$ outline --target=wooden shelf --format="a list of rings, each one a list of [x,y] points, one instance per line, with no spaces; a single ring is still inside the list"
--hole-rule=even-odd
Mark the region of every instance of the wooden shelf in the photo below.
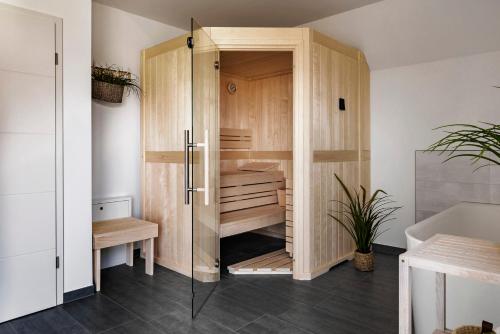
[[[500,245],[496,243],[489,241],[456,236],[438,234],[426,241],[418,247],[403,254],[401,258],[405,260],[410,266],[418,268],[482,281],[488,283],[500,284]]]
[[[415,248],[401,255],[399,259],[399,334],[412,334],[411,271],[412,267],[436,272],[436,311],[437,327],[442,329],[438,329],[433,334],[451,333],[443,329],[446,328],[446,275],[448,275],[481,281],[487,283],[500,284],[500,244],[489,241],[449,235],[437,234]]]

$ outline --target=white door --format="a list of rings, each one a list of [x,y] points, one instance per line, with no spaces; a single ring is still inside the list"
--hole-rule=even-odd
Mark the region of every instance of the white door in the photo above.
[[[55,54],[56,46],[56,19],[47,16],[17,9],[4,5],[0,5],[0,88],[0,322],[51,307],[57,304],[56,273],[56,175],[56,120],[56,76]]]

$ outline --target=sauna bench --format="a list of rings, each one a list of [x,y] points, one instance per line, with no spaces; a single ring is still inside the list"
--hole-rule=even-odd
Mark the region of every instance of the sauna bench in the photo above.
[[[133,267],[133,258],[134,242],[139,241],[143,241],[143,248],[145,248],[145,272],[149,275],[153,275],[154,257],[154,238],[158,237],[158,225],[154,223],[130,217],[125,218],[95,222],[92,225],[93,244],[94,280],[96,291],[100,291],[101,250],[101,249],[126,244],[126,264]]]
[[[220,185],[220,236],[221,238],[254,230],[285,222],[285,207],[278,206],[277,190],[285,187],[283,171],[229,171],[221,172]]]
[[[399,260],[399,334],[412,334],[411,271],[412,267],[436,272],[436,294],[437,328],[434,334],[449,333],[446,327],[446,275],[450,275],[480,281],[485,283],[500,284],[500,244],[489,241],[441,234],[437,234],[415,248],[400,255]]]

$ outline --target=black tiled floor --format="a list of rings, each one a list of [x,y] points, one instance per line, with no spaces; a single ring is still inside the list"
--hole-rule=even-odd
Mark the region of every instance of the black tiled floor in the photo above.
[[[348,334],[353,333],[388,334],[397,333],[398,281],[398,264],[396,255],[376,254],[376,270],[371,273],[357,272],[350,263],[341,264],[313,281],[297,281],[286,275],[272,276],[261,275],[249,276],[235,276],[223,271],[221,280],[195,320],[191,320],[191,279],[156,265],[153,277],[144,274],[144,262],[137,258],[133,269],[124,265],[102,270],[102,291],[94,296],[8,322],[0,325],[0,334],[41,333],[105,333],[116,334],[139,333],[149,334],[172,333],[228,333],[255,334],[286,333],[294,334],[311,333]],[[282,241],[250,235],[241,235],[233,238],[226,238],[221,245],[222,263],[226,265],[259,255],[282,247]]]

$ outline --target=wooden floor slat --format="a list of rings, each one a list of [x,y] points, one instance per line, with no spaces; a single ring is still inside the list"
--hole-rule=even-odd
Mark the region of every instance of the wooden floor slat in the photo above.
[[[261,256],[228,266],[229,272],[233,274],[292,274],[292,259],[286,252],[284,248]]]

